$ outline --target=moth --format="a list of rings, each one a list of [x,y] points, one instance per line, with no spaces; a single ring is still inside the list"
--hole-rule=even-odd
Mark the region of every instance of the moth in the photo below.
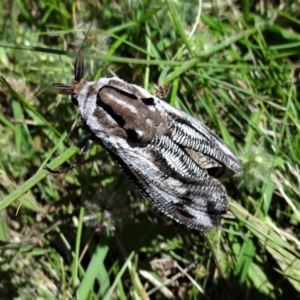
[[[74,79],[71,85],[59,83],[51,84],[50,89],[59,94],[70,95],[74,105],[78,106],[81,118],[96,142],[101,143],[123,169],[126,174],[144,197],[152,202],[159,210],[172,219],[189,227],[202,231],[207,231],[218,225],[222,216],[228,209],[226,190],[219,180],[242,171],[241,165],[236,157],[220,138],[198,120],[179,110],[153,95],[140,86],[128,83],[118,77],[100,78],[97,82],[83,80],[84,59],[80,48],[76,56],[75,62]]]

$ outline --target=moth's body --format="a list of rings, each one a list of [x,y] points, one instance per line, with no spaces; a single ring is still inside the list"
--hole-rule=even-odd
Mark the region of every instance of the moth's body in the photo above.
[[[96,82],[82,81],[82,72],[77,71],[81,66],[76,64],[74,85],[55,84],[51,86],[52,89],[64,94],[71,94],[73,103],[78,105],[81,117],[86,125],[96,138],[107,149],[123,168],[125,172],[138,188],[142,195],[148,199],[164,213],[178,222],[202,231],[211,229],[219,223],[221,217],[227,210],[227,197],[225,187],[216,179],[242,171],[241,167],[236,157],[226,145],[202,123],[154,96],[141,87],[126,82],[116,77],[108,78],[102,78]]]

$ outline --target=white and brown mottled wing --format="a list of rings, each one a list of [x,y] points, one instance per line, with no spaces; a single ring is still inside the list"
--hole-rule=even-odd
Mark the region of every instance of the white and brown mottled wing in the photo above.
[[[240,167],[235,157],[225,144],[200,122],[155,97],[142,88],[117,78],[103,78],[95,83],[86,83],[79,91],[77,98],[81,114],[89,128],[119,163],[143,195],[164,213],[178,222],[202,231],[211,229],[218,224],[221,217],[227,210],[226,191],[222,184],[212,176],[219,178],[227,171],[234,172],[239,171]]]

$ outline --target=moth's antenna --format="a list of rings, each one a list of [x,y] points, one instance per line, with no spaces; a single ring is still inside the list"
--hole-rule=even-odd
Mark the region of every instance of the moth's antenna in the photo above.
[[[35,93],[31,99],[31,100],[35,98],[47,90],[48,90],[51,85],[50,83],[48,86],[40,91],[39,91],[36,93]]]
[[[73,87],[70,85],[59,83],[53,83],[55,84],[50,84],[45,88],[40,91],[39,91],[35,94],[33,96],[31,99],[31,100],[35,98],[46,91],[49,90],[57,94],[64,95],[71,95],[73,91]]]
[[[84,67],[84,61],[82,53],[82,49],[83,45],[86,40],[89,33],[93,25],[93,23],[92,23],[89,28],[84,38],[76,55],[75,62],[74,77],[74,81],[76,82],[80,82],[83,77]]]

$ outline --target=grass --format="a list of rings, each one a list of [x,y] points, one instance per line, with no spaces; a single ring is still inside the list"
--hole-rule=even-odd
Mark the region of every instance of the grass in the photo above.
[[[259,1],[230,4],[226,1],[197,2],[161,1],[121,1],[59,2],[42,0],[31,4],[21,1],[1,1],[0,36],[0,262],[0,299],[278,299],[299,298],[300,290],[299,229],[300,143],[299,74],[298,59],[300,42],[298,14],[300,4],[295,1],[276,3]],[[203,234],[172,222],[159,213],[141,197],[106,151],[97,144],[92,147],[85,164],[66,174],[55,176],[42,169],[45,164],[54,169],[76,161],[85,132],[77,128],[77,110],[68,98],[56,96],[47,91],[34,95],[54,82],[71,83],[75,53],[90,24],[94,24],[84,46],[85,78],[93,80],[114,74],[127,81],[141,85],[152,92],[156,83],[173,83],[167,101],[199,119],[219,134],[238,156],[245,172],[224,182],[229,195],[230,213],[216,230]]]

